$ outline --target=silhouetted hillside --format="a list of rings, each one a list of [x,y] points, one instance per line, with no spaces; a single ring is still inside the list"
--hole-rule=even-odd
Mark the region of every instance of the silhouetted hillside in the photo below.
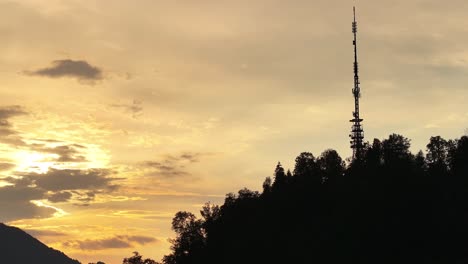
[[[171,223],[177,236],[172,241],[172,253],[164,257],[163,263],[170,264],[285,263],[438,263],[442,264],[459,263],[468,263],[468,136],[455,140],[445,140],[440,137],[432,137],[424,155],[421,151],[417,155],[410,153],[410,139],[394,134],[382,141],[375,139],[371,144],[367,144],[360,158],[347,166],[335,150],[327,150],[317,157],[307,151],[297,156],[294,172],[285,171],[279,162],[272,177],[265,180],[262,193],[244,189],[235,194],[228,194],[222,206],[205,205],[201,211],[201,219],[189,212],[178,212]]]
[[[0,263],[11,264],[80,264],[80,262],[71,259],[61,252],[48,247],[36,239],[20,229],[15,227],[11,227],[0,223]]]

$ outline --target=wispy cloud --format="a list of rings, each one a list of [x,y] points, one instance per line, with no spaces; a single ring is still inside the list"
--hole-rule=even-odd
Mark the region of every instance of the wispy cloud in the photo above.
[[[6,162],[0,162],[0,171],[4,171],[9,170],[15,167],[16,165],[12,163]]]
[[[132,114],[132,116],[135,118],[142,114],[143,109],[142,105],[142,101],[134,99],[132,103],[133,104],[112,104],[109,106],[116,108],[122,109],[126,112]]]
[[[151,243],[155,243],[159,241],[158,239],[152,237],[146,236],[141,236],[135,235],[131,236],[127,235],[116,235],[118,236],[108,238],[79,240],[69,241],[62,244],[67,247],[80,249],[83,250],[90,250],[88,251],[122,248],[129,248],[135,245],[143,245]]]
[[[45,153],[54,154],[59,158],[52,160],[58,162],[87,162],[85,156],[81,155],[81,150],[86,149],[86,147],[80,145],[74,144],[66,145],[62,145],[51,147],[49,147],[43,144],[30,144],[30,149],[37,152]]]
[[[167,177],[176,177],[187,176],[191,174],[185,169],[188,164],[199,162],[200,157],[208,154],[199,153],[185,152],[178,155],[165,155],[161,158],[157,160],[150,161],[146,161],[142,163],[142,167],[150,171],[146,174]]]
[[[66,234],[62,232],[50,230],[38,229],[22,229],[25,231],[29,234],[35,237],[59,237],[66,236]]]

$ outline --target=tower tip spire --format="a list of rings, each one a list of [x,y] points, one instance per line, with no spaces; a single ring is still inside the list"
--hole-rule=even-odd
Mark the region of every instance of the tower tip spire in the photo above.
[[[354,22],[356,22],[356,9],[354,5],[353,7],[353,14]]]

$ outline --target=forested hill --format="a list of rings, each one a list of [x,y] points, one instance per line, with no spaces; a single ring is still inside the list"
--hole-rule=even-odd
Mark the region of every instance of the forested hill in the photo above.
[[[18,228],[5,225],[0,223],[0,251],[1,255],[0,259],[0,263],[9,264],[81,264],[78,261],[71,259],[61,252],[48,247],[30,235]]]
[[[203,207],[200,218],[189,212],[177,212],[172,224],[177,236],[173,241],[172,253],[164,257],[163,262],[167,264],[224,263],[392,263],[468,263],[468,137],[464,136],[459,139],[446,141],[440,137],[431,137],[425,156],[421,151],[415,155],[409,152],[410,140],[400,135],[393,134],[383,141],[375,140],[366,146],[362,159],[347,166],[335,150],[327,150],[317,157],[310,153],[304,152],[297,157],[293,173],[287,172],[278,163],[272,179],[265,179],[262,194],[244,189],[235,194],[228,194],[223,205],[219,207],[208,204]]]

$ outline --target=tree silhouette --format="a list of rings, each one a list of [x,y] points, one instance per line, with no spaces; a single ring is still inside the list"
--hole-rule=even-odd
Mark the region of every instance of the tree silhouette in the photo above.
[[[301,152],[297,158],[293,173],[286,173],[280,162],[275,168],[273,178],[267,177],[263,184],[263,193],[259,193],[245,188],[226,195],[223,206],[216,206],[207,202],[200,211],[201,219],[188,212],[178,212],[174,218],[172,225],[177,237],[172,240],[172,253],[164,257],[163,264],[197,263],[212,264],[251,263],[390,263],[468,263],[468,188],[468,135],[452,141],[433,136],[427,145],[426,154],[420,151],[414,156],[410,151],[410,140],[401,135],[393,134],[382,140],[374,139],[372,144],[365,144],[361,159],[346,166],[336,151],[331,149],[326,150],[317,158],[310,152]]]
[[[295,160],[294,176],[304,177],[313,175],[316,171],[317,167],[315,160],[315,158],[312,153],[308,152],[302,152]]]
[[[158,262],[148,258],[147,259],[143,259],[143,257],[137,252],[133,252],[134,255],[133,256],[128,258],[124,258],[123,263],[124,264],[158,264]],[[99,262],[97,263],[99,264]]]
[[[382,143],[383,154],[384,162],[388,164],[393,164],[391,163],[396,162],[409,158],[410,154],[409,150],[410,146],[410,140],[406,138],[401,135],[395,134],[391,134],[388,139],[385,139]]]
[[[444,173],[448,168],[448,161],[449,143],[444,139],[439,136],[429,138],[430,142],[427,146],[427,153],[426,158],[428,165],[431,170],[435,170],[438,173]]]
[[[449,146],[450,152],[451,167],[453,170],[454,174],[461,177],[463,175],[467,176],[468,170],[468,136],[464,136],[454,142],[452,142],[452,146]]]
[[[172,222],[172,229],[176,232],[177,236],[176,238],[171,240],[173,253],[170,255],[164,257],[164,263],[196,263],[200,257],[198,254],[205,245],[205,235],[202,224],[203,224],[202,220],[197,219],[195,215],[189,212],[182,211],[177,213]],[[210,214],[210,209],[208,209],[207,214]]]
[[[323,173],[323,181],[336,182],[336,177],[340,177],[343,175],[345,168],[345,163],[336,151],[331,149],[328,149],[321,154],[317,161],[318,166]]]
[[[272,186],[274,190],[275,189],[281,188],[286,185],[287,180],[285,172],[280,162],[279,161],[275,169],[274,176],[274,182]]]
[[[263,189],[263,193],[266,194],[270,193],[272,188],[272,182],[271,177],[266,177],[266,178],[263,184],[262,185]]]

